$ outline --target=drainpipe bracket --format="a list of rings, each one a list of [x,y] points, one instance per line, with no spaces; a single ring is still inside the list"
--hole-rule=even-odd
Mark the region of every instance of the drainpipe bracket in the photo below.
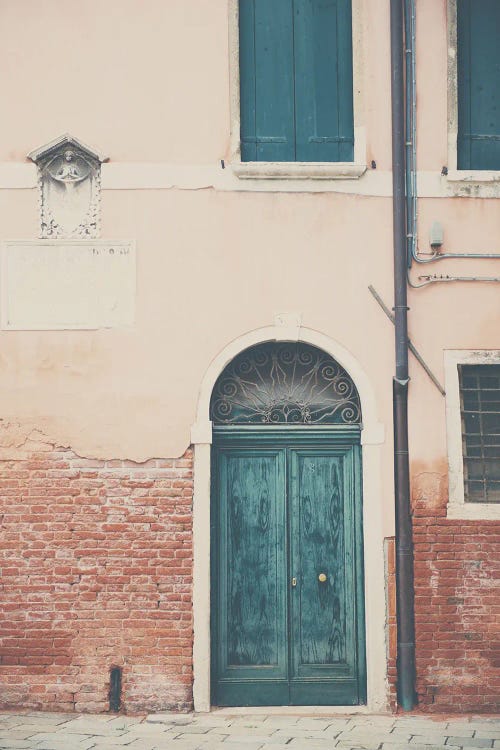
[[[410,381],[410,378],[402,379],[395,377],[393,378],[394,382],[395,382],[402,387],[407,387]]]

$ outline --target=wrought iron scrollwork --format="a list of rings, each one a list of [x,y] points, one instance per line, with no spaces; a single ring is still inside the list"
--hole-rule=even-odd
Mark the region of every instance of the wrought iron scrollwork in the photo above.
[[[274,344],[270,342],[247,349],[230,362],[216,382],[211,401],[211,419],[216,424],[355,424],[361,422],[361,410],[358,392],[348,373],[332,358],[320,349],[303,343]]]

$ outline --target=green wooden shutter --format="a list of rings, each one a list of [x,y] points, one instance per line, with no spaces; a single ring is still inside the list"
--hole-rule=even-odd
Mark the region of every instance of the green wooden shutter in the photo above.
[[[296,131],[296,161],[352,161],[354,157],[352,45],[352,17],[351,0],[294,0],[295,97]]]
[[[295,161],[294,91],[293,82],[293,23],[292,0],[240,0],[240,83],[241,115],[241,157],[243,161]]]
[[[458,113],[459,117],[458,136],[458,169],[493,170],[500,170],[500,0],[458,0]]]

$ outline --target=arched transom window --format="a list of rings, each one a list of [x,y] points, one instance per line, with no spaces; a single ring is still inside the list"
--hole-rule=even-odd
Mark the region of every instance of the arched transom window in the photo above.
[[[214,386],[210,408],[211,419],[215,425],[242,425],[246,424],[275,425],[281,424],[310,425],[340,425],[359,424],[361,420],[361,410],[358,392],[350,376],[332,357],[316,347],[302,343],[281,343],[268,342],[246,349],[227,365]]]

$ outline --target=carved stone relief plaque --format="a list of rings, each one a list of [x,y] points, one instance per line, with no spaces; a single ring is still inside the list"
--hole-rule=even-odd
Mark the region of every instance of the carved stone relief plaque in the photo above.
[[[40,217],[40,238],[98,238],[100,228],[100,203],[101,163],[106,159],[74,137],[67,134],[32,152],[28,156],[37,164]]]

